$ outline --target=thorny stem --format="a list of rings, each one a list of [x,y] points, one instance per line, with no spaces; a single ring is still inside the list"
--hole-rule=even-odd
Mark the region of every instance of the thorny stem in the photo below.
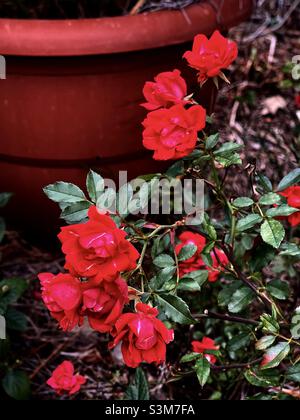
[[[218,366],[214,365],[211,366],[214,371],[226,371],[236,369],[252,368],[250,367],[261,362],[262,361],[262,357],[246,363],[234,364],[222,365]],[[178,374],[177,378],[175,373],[173,378],[169,380],[169,382],[173,382],[179,380],[183,377],[191,376],[196,374],[194,370],[186,372],[178,372]]]
[[[275,334],[275,336],[284,340],[290,343],[292,343],[300,347],[300,342],[296,340],[295,340],[292,338],[288,338],[280,334]]]
[[[232,316],[225,314],[216,313],[211,311],[206,310],[203,314],[197,314],[192,316],[196,319],[203,319],[201,318],[208,319],[215,319],[222,320],[235,323],[240,323],[245,324],[258,326],[260,322],[250,319],[248,319],[240,317]]]
[[[250,367],[259,363],[262,361],[262,357],[257,359],[256,359],[247,363],[234,364],[217,366],[212,366],[213,370],[219,371],[220,370],[222,371],[234,369],[240,369],[247,368],[249,369]]]

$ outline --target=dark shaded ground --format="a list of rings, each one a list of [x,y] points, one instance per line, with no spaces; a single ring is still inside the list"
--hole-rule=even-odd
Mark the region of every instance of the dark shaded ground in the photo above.
[[[223,88],[220,94],[216,110],[216,122],[221,131],[223,140],[234,140],[245,144],[245,155],[275,182],[296,165],[299,158],[299,116],[294,100],[299,84],[292,79],[290,62],[295,55],[300,52],[300,7],[289,16],[288,9],[298,2],[286,2],[286,6],[279,10],[277,2],[268,1],[250,23],[243,25],[231,32],[230,36],[240,42],[240,55],[230,74],[232,84]],[[122,397],[127,385],[129,370],[123,366],[118,353],[111,354],[106,350],[108,339],[85,328],[72,334],[66,334],[58,331],[56,323],[52,321],[40,299],[38,282],[35,278],[39,272],[62,270],[63,259],[61,255],[55,256],[44,253],[24,242],[14,233],[10,233],[4,245],[0,247],[4,262],[1,268],[2,277],[22,276],[26,278],[30,285],[29,291],[19,306],[28,315],[29,329],[18,342],[22,342],[21,354],[25,355],[22,360],[22,367],[32,378],[33,397],[37,399],[55,399],[56,397],[45,383],[53,369],[65,358],[74,362],[79,372],[89,378],[79,395],[72,398],[93,399],[118,399]],[[206,398],[196,381],[192,377],[178,383],[164,385],[169,375],[167,367],[148,367],[148,376],[152,399],[193,399]],[[241,195],[247,182],[239,174],[229,173],[230,184]],[[170,358],[183,350],[177,347],[187,342],[188,330],[180,331],[181,338],[177,335],[176,343],[170,347]],[[281,105],[281,109],[263,115],[266,100],[270,101],[271,106]],[[241,399],[247,390],[243,389],[236,392],[233,388],[232,399]],[[277,13],[284,18],[280,26],[274,17]],[[268,14],[274,18],[267,20]],[[259,36],[265,30],[265,35]]]
[[[115,16],[131,14],[135,14],[146,11],[156,11],[166,9],[179,9],[203,0],[111,0],[56,0],[52,1],[46,0],[1,0],[0,5],[0,17],[34,19],[56,19],[95,18],[109,16]]]

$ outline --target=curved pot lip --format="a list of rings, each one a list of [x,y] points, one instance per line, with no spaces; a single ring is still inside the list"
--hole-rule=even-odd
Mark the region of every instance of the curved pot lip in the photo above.
[[[0,54],[4,55],[25,56],[45,56],[49,57],[68,56],[80,56],[119,53],[151,49],[171,45],[175,45],[190,41],[199,32],[209,35],[217,28],[227,29],[243,21],[251,14],[253,0],[239,0],[240,7],[236,6],[236,0],[205,0],[204,2],[191,5],[182,10],[167,10],[156,12],[107,18],[67,20],[46,20],[0,19]]]

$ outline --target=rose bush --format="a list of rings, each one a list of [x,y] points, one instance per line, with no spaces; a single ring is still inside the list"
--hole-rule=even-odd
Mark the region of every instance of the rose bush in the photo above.
[[[45,188],[45,193],[61,207],[61,216],[70,226],[63,227],[59,236],[66,259],[66,274],[40,274],[43,301],[62,329],[69,330],[81,325],[86,318],[93,330],[111,335],[110,350],[120,346],[125,364],[136,369],[143,363],[164,364],[168,380],[175,382],[193,376],[198,378],[204,398],[227,399],[237,386],[247,390],[249,399],[286,398],[283,389],[290,389],[295,395],[299,378],[300,314],[297,281],[297,264],[300,260],[299,233],[300,193],[300,168],[296,168],[276,185],[254,166],[242,161],[240,154],[243,145],[224,140],[215,130],[212,116],[206,117],[206,111],[188,93],[188,88],[177,70],[158,75],[153,82],[147,82],[144,89],[148,114],[144,122],[143,142],[146,148],[154,151],[154,160],[176,160],[164,174],[152,174],[141,177],[144,182],[143,187],[130,184],[121,187],[115,198],[116,207],[108,210],[103,204],[112,196],[112,188],[105,188],[102,176],[91,170],[87,178],[88,196],[74,184],[58,182]],[[198,71],[201,84],[210,77],[227,79],[223,72],[237,56],[237,45],[216,32],[209,40],[201,34],[195,38],[193,50],[184,54],[190,66]],[[166,180],[170,182],[201,179],[205,185],[204,210],[201,215],[178,209],[179,198],[174,192],[169,192],[170,212],[163,214],[164,223],[159,225],[157,216],[143,211],[152,197],[152,189],[159,194],[158,203],[163,207],[164,192],[159,183]],[[244,175],[249,181],[247,192],[240,196],[225,182],[231,169]],[[66,375],[60,373],[53,383],[58,389],[72,390],[73,371]],[[191,202],[197,198],[197,191],[190,185]],[[136,381],[142,380],[139,368],[132,388],[136,392]],[[60,376],[67,386],[58,385]],[[167,353],[169,347],[176,350]]]

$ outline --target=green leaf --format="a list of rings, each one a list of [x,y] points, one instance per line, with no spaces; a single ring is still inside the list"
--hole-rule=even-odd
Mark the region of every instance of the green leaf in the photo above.
[[[245,208],[253,205],[254,203],[254,202],[251,198],[245,197],[240,197],[233,201],[233,205],[238,208]]]
[[[189,259],[194,256],[197,251],[198,247],[194,244],[188,244],[181,249],[178,256],[178,261],[180,262],[185,261]]]
[[[191,292],[200,291],[203,284],[207,281],[208,277],[208,271],[206,270],[199,270],[189,273],[188,273],[182,277],[181,278],[179,283],[178,290]]]
[[[265,206],[271,205],[280,204],[282,200],[282,197],[275,193],[271,192],[261,197],[259,201],[259,204]]]
[[[191,314],[187,304],[180,298],[176,296],[169,294],[162,294],[157,296],[157,301],[160,308],[160,312],[164,313],[168,318],[177,323],[182,324],[194,324],[195,322]]]
[[[183,356],[180,361],[182,363],[188,363],[196,360],[202,356],[201,354],[192,352],[193,353],[189,353]]]
[[[135,373],[135,377],[133,382],[128,388],[126,392],[125,397],[126,400],[147,401],[150,399],[149,393],[149,389],[147,379],[145,374],[142,369],[143,368],[137,368]]]
[[[201,158],[203,155],[203,151],[195,149],[194,151],[187,156],[186,155],[183,159],[183,161],[195,161],[197,159]]]
[[[284,300],[288,298],[290,293],[289,285],[287,283],[280,280],[274,280],[270,282],[269,282],[266,287],[267,291],[274,297],[280,300]]]
[[[270,361],[260,368],[263,370],[274,368],[278,366],[288,355],[290,351],[290,346],[288,342],[281,342],[276,345],[268,349],[264,356],[264,359],[269,359]]]
[[[185,274],[182,278],[181,276],[181,281],[183,280],[192,279],[196,281],[199,285],[200,287],[207,281],[208,277],[208,271],[206,270],[198,270]]]
[[[236,230],[240,232],[243,232],[252,228],[263,220],[261,216],[257,214],[250,214],[244,218],[239,220],[236,227]]]
[[[87,219],[88,215],[88,209],[90,208],[91,204],[90,202],[86,201],[81,201],[83,202],[78,202],[66,207],[62,212],[60,217],[65,220],[68,224],[79,223],[83,222]]]
[[[30,396],[30,383],[29,379],[25,373],[21,371],[17,370],[9,370],[5,376],[2,380],[2,384],[3,388],[7,394],[7,395],[16,400],[28,400]]]
[[[289,187],[299,183],[300,181],[300,168],[297,168],[291,172],[286,176],[285,176],[279,184],[277,190],[278,191],[282,191],[288,188]]]
[[[228,351],[232,352],[236,352],[241,349],[241,348],[246,349],[249,344],[250,344],[251,340],[251,333],[247,332],[245,332],[233,337],[228,343],[227,345]]]
[[[176,267],[172,266],[170,267],[166,267],[159,272],[150,282],[150,287],[154,290],[159,290],[163,287],[165,283],[172,279],[176,271]]]
[[[182,160],[180,160],[176,162],[169,168],[168,169],[166,173],[167,176],[170,177],[174,178],[180,175],[183,175],[185,171],[184,161]]]
[[[48,198],[55,202],[60,203],[76,203],[81,202],[87,200],[83,192],[80,188],[75,185],[71,183],[61,182],[56,182],[56,183],[49,185],[43,189],[44,193],[48,196]]]
[[[228,143],[224,143],[218,150],[214,152],[214,156],[219,157],[226,157],[237,151],[239,151],[244,147],[241,145],[236,143],[230,142],[226,142]]]
[[[300,382],[300,363],[297,364],[293,366],[288,367],[287,371],[286,372],[286,376],[287,380],[295,382]]]
[[[187,279],[180,279],[180,281],[177,290],[191,292],[197,292],[201,291],[201,287],[200,286],[195,280],[186,278]]]
[[[279,382],[279,376],[277,371],[275,370],[271,370],[267,372],[262,372],[261,370],[257,369],[248,369],[244,374],[244,375],[246,379],[251,385],[259,387],[266,387],[277,386]]]
[[[98,174],[92,170],[90,170],[88,174],[86,182],[87,190],[89,194],[91,201],[96,204],[98,199],[100,196],[104,191],[104,179]]]
[[[203,222],[203,226],[206,232],[209,236],[212,241],[216,241],[217,239],[217,234],[216,230],[213,225],[207,214],[205,214]],[[205,247],[205,250],[203,250],[203,253],[210,253],[210,249],[208,252]]]
[[[239,313],[249,305],[253,299],[254,295],[253,291],[247,287],[243,287],[239,289],[233,294],[233,295],[231,300],[228,306],[229,311],[232,313]]]
[[[294,208],[287,205],[280,205],[282,206],[272,208],[267,210],[266,215],[269,217],[278,217],[283,216],[283,217],[292,215],[293,214],[300,211],[299,210],[299,209]]]
[[[4,192],[2,193],[0,193],[0,208],[2,208],[6,206],[11,198],[13,194],[12,193]]]
[[[0,282],[0,314],[4,314],[6,312],[8,305],[16,302],[23,294],[27,288],[27,284],[25,280],[18,278],[12,278],[14,279],[4,280]]]
[[[233,165],[239,165],[243,162],[242,161],[240,157],[237,153],[233,153],[232,155],[228,156],[220,156],[216,157],[216,161],[225,168],[226,168]]]
[[[167,254],[162,254],[154,259],[153,263],[157,266],[161,268],[163,268],[173,266],[175,265],[175,262],[173,258]]]
[[[5,314],[6,324],[7,329],[23,332],[27,329],[27,319],[25,315],[21,312],[15,309],[16,308],[9,307]]]
[[[195,365],[195,369],[199,382],[202,387],[206,384],[208,379],[210,375],[210,372],[211,366],[208,360],[202,355],[202,357],[198,359]]]
[[[207,150],[211,150],[218,144],[220,137],[219,133],[217,133],[212,135],[211,135],[206,139],[205,144]]]
[[[268,178],[264,175],[260,173],[257,173],[256,180],[257,182],[262,188],[265,192],[272,192],[273,188],[272,184],[269,178]]]
[[[105,212],[110,211],[113,213],[114,209],[115,211],[117,195],[116,191],[112,188],[107,188],[99,197],[97,201],[97,207],[100,212],[107,213]]]
[[[261,235],[264,242],[272,246],[277,250],[280,246],[285,236],[285,231],[283,226],[279,221],[271,219],[265,221],[261,227]]]
[[[300,257],[300,247],[294,243],[284,243],[281,248],[282,250],[279,255],[281,256]]]
[[[279,324],[276,319],[272,316],[268,314],[264,314],[260,317],[261,321],[263,330],[265,333],[269,333],[276,334],[278,333],[280,328]]]
[[[256,343],[255,348],[258,350],[265,350],[269,347],[272,346],[276,339],[276,337],[272,335],[268,335],[263,337],[259,340]]]
[[[226,285],[224,285],[222,290],[219,292],[218,297],[218,304],[221,306],[228,306],[231,300],[233,295],[237,290],[241,288],[242,284],[243,283],[239,281],[235,281],[230,284]]]

